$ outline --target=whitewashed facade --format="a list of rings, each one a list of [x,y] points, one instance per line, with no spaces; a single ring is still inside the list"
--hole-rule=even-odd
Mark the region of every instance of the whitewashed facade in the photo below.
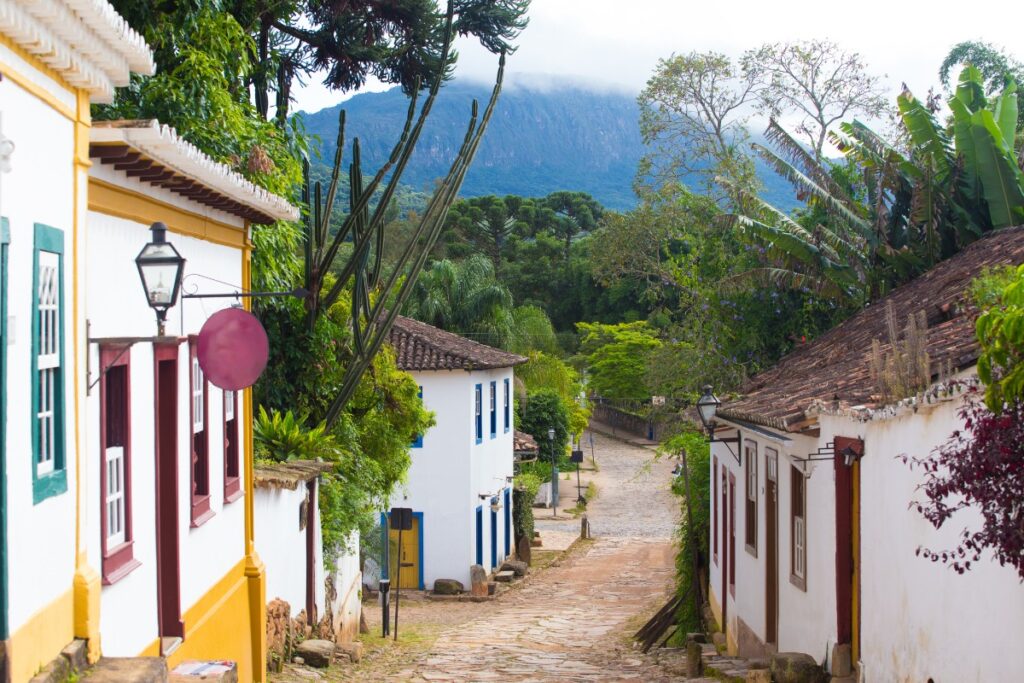
[[[871,401],[875,388],[866,370],[871,337],[883,341],[885,301],[877,303],[751,381],[750,389],[720,408],[717,436],[741,442],[712,444],[710,603],[714,614],[725,627],[729,651],[758,658],[772,652],[804,652],[838,675],[850,675],[863,681],[971,681],[1024,680],[1024,651],[1015,644],[1024,630],[1024,588],[1013,568],[999,566],[988,553],[964,575],[917,555],[918,547],[943,550],[957,547],[961,530],[980,524],[980,514],[964,511],[938,531],[909,504],[923,496],[917,489],[924,476],[903,462],[903,456],[924,457],[963,426],[958,414],[965,398],[963,386],[975,383],[973,319],[962,292],[983,267],[1024,262],[1024,230],[1017,228],[992,235],[890,295],[899,316],[924,309],[929,318],[929,351],[935,363],[960,361],[952,392],[946,382],[919,398],[893,406]]]
[[[488,572],[498,566],[514,551],[511,502],[512,498],[514,416],[513,404],[513,367],[526,359],[499,351],[409,319],[400,318],[390,336],[401,368],[410,372],[421,389],[424,406],[434,413],[436,424],[413,445],[411,466],[406,484],[392,497],[391,506],[411,508],[416,516],[419,557],[412,557],[408,548],[403,562],[415,564],[415,568],[402,568],[415,576],[415,588],[430,589],[436,579],[456,579],[469,588],[470,566],[480,563]],[[392,556],[398,548],[393,537],[390,543]],[[432,366],[446,369],[424,369]]]

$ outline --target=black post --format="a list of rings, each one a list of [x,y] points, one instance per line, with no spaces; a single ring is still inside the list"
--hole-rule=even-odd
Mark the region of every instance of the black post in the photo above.
[[[387,637],[390,633],[390,580],[386,579],[381,579],[379,583],[379,593],[381,598],[382,610],[382,637]]]
[[[396,564],[396,582],[395,605],[395,613],[394,640],[397,641],[398,637],[399,605],[400,601],[401,579],[402,555],[402,539],[404,524],[399,525],[397,561]]]

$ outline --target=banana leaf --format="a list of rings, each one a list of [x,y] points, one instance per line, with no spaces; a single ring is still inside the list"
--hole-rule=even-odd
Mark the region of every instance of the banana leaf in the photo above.
[[[1004,141],[1011,151],[1015,140],[1018,117],[1017,85],[1011,81],[1004,89],[1001,95],[997,97],[992,108],[995,120],[1001,132]]]
[[[983,109],[972,115],[972,133],[975,145],[984,195],[987,202],[993,227],[998,229],[1019,223],[1024,217],[1024,178],[1012,155],[1007,155],[1003,144],[1002,133],[996,123],[992,112]]]
[[[898,96],[897,101],[901,117],[913,145],[919,156],[927,158],[935,169],[937,182],[942,182],[952,171],[952,152],[948,138],[936,121],[934,115],[914,97],[907,90]]]
[[[958,85],[956,91],[955,97],[961,101],[972,114],[984,109],[987,105],[984,89],[984,80],[979,70],[972,65],[967,65],[960,73]]]

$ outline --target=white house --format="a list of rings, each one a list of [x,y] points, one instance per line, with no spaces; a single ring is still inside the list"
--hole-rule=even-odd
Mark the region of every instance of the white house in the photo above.
[[[1024,650],[1019,646],[1024,627],[1024,588],[1013,569],[986,558],[963,575],[916,555],[917,548],[956,548],[962,528],[981,522],[965,514],[938,531],[908,504],[920,496],[921,471],[911,470],[899,456],[925,456],[962,426],[957,415],[965,394],[938,384],[918,398],[883,406],[868,368],[873,338],[889,350],[885,308],[891,303],[901,327],[909,315],[923,310],[928,320],[928,351],[935,369],[951,367],[957,378],[971,380],[978,354],[968,285],[985,267],[1024,262],[1024,227],[992,233],[812,342],[797,348],[771,369],[753,378],[737,397],[719,408],[716,437],[739,441],[713,443],[710,598],[713,612],[726,630],[729,651],[754,657],[777,651],[806,653],[827,664],[837,676],[857,675],[861,681],[1024,681]]]
[[[325,564],[318,500],[319,478],[334,467],[329,463],[306,461],[292,461],[283,463],[257,465],[255,473],[255,502],[256,550],[266,566],[268,604],[278,600],[288,604],[288,618],[302,620],[310,632],[339,643],[352,642],[358,630],[361,606],[361,573],[359,569],[359,536],[357,531],[348,539],[346,549]],[[268,618],[278,610],[268,610]]]
[[[87,461],[89,438],[96,435],[85,421],[87,376],[86,239],[90,114],[90,103],[112,101],[115,87],[128,84],[131,73],[150,74],[155,69],[149,47],[104,0],[0,1],[0,347],[0,680],[25,681],[53,659],[75,638],[88,639],[90,659],[99,657],[99,558],[88,546],[92,506],[87,480],[97,467]]]
[[[528,359],[490,347],[408,318],[399,317],[389,336],[400,369],[410,372],[418,383],[425,407],[435,413],[436,425],[414,442],[407,485],[392,498],[391,507],[411,508],[415,514],[413,530],[402,534],[402,587],[426,589],[437,579],[455,579],[469,587],[471,565],[478,564],[491,571],[513,552],[512,505],[513,447],[513,368]],[[390,562],[384,562],[383,573],[393,579],[398,552],[398,532],[390,531]]]
[[[158,336],[156,316],[146,300],[134,258],[153,237],[149,227],[158,221],[167,225],[167,239],[184,258],[182,294],[228,294],[249,289],[250,225],[297,218],[297,209],[199,152],[171,129],[154,121],[95,122],[89,136],[88,223],[80,248],[85,285],[83,349],[87,343],[85,449],[92,464],[81,482],[88,496],[85,506],[90,523],[82,542],[99,564],[103,587],[100,597],[100,628],[104,656],[166,656],[171,667],[185,659],[229,659],[237,661],[242,680],[259,679],[264,669],[264,571],[254,546],[250,391],[225,391],[210,383],[199,364],[197,335],[211,314],[242,302],[234,297],[181,299],[168,312],[165,334]]]

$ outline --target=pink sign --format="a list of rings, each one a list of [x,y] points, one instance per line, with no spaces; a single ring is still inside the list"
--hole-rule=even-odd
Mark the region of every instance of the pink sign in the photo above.
[[[257,318],[247,311],[237,308],[228,308],[220,311],[211,316],[203,326],[198,337],[197,348],[198,361],[206,378],[214,385],[224,390],[237,391],[252,386],[263,372],[268,360],[269,346],[266,332]]]

